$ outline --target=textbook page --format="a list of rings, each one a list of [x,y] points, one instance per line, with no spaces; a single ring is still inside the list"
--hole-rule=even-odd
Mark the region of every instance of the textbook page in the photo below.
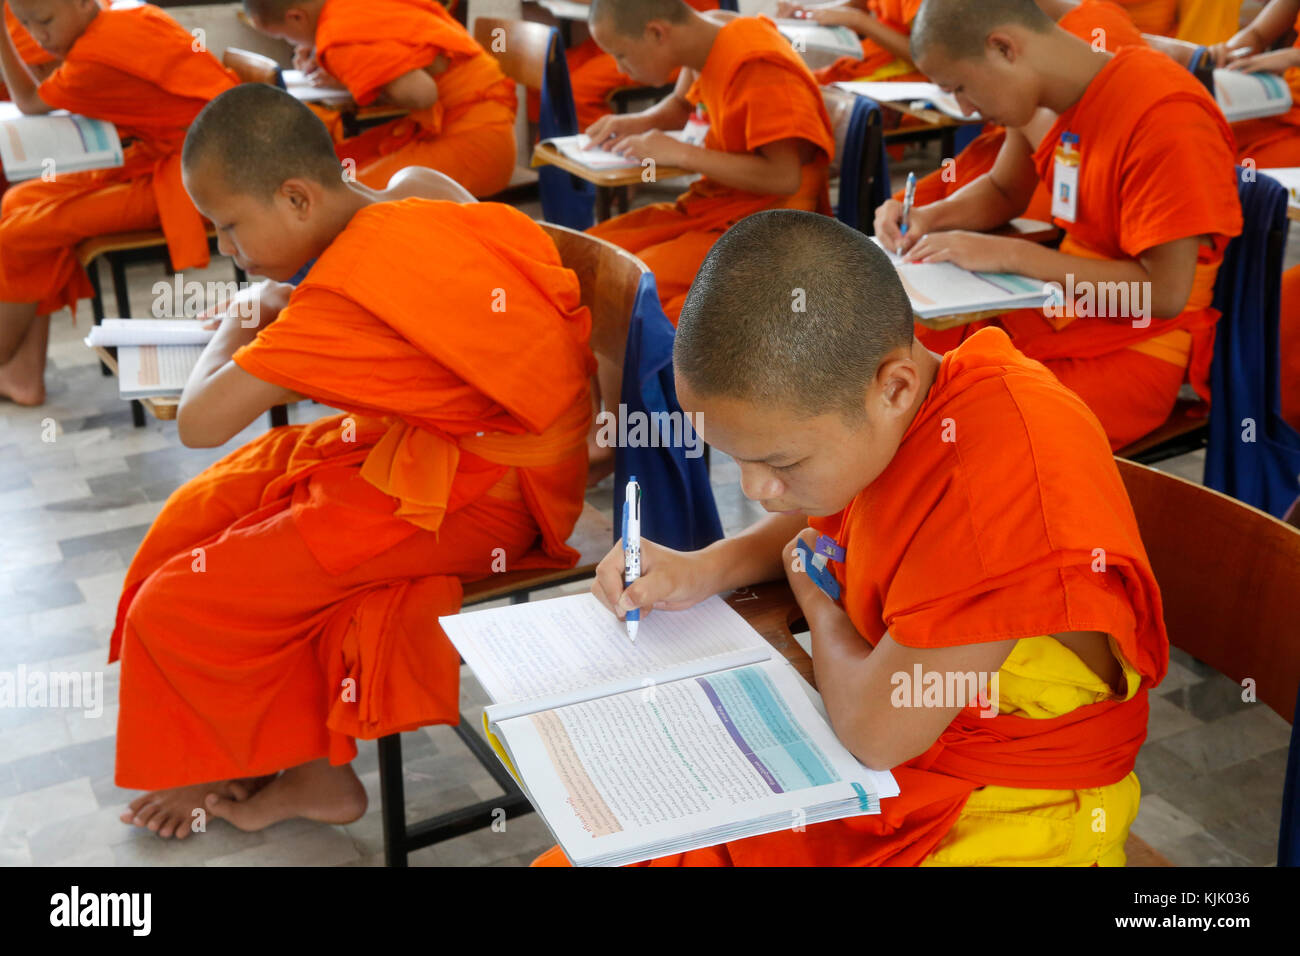
[[[127,399],[180,395],[203,350],[203,346],[124,346],[119,349],[118,356],[120,398]]]
[[[979,121],[979,113],[964,114],[954,95],[946,92],[937,84],[917,81],[897,82],[841,81],[834,85],[848,92],[868,98],[880,103],[899,103],[910,104],[916,102],[926,103],[954,119],[972,121]]]
[[[1268,72],[1248,73],[1217,68],[1214,72],[1215,94],[1216,99],[1229,123],[1278,115],[1288,112],[1293,104],[1293,97],[1289,86],[1282,76]]]
[[[85,340],[87,345],[105,347],[140,345],[204,345],[215,336],[217,330],[204,328],[204,323],[193,319],[123,319],[107,318],[99,325],[93,326]]]
[[[599,147],[592,146],[590,139],[585,133],[576,135],[547,138],[543,142],[552,146],[566,157],[594,170],[615,170],[638,169],[642,167],[642,160],[632,159]],[[685,141],[685,130],[666,131],[668,136]]]
[[[302,71],[291,69],[282,69],[281,74],[287,92],[303,103],[320,103],[334,105],[348,105],[353,102],[351,94],[344,88],[314,85]]]
[[[1038,280],[1012,274],[972,272],[950,263],[914,263],[884,248],[878,239],[872,239],[889,256],[910,299],[916,316],[925,319],[1002,309],[1041,308],[1052,298],[1046,284]]]
[[[864,57],[860,40],[852,30],[844,26],[829,26],[798,19],[775,19],[775,24],[781,34],[788,39],[797,52],[813,49],[822,50],[841,56],[847,56],[860,60]]]
[[[771,658],[771,646],[718,595],[685,611],[656,611],[642,619],[635,643],[628,639],[625,623],[599,603],[593,594],[587,593],[441,617],[440,624],[494,703],[488,710],[491,721],[508,720],[512,715],[547,709],[580,700],[641,688],[646,682],[658,683]]]
[[[627,863],[808,823],[879,811],[879,799],[899,794],[892,774],[868,770],[851,755],[812,706],[786,662],[775,660],[510,719],[497,728],[527,788],[529,797],[570,858],[579,865]]]
[[[116,129],[112,123],[59,112],[37,116],[24,116],[0,122],[0,158],[6,177],[13,182],[40,177],[48,172],[57,173],[120,167],[124,162],[123,149]]]

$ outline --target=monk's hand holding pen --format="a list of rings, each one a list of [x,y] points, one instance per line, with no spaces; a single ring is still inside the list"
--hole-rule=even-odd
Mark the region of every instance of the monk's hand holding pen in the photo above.
[[[818,532],[811,528],[806,528],[787,543],[783,550],[782,555],[788,583],[811,630],[819,632],[830,626],[847,622],[848,618],[843,609],[822,590],[807,572],[806,557],[796,546],[802,540],[811,551],[816,548]]]
[[[621,541],[612,548],[599,564],[591,588],[592,592],[602,604],[622,619],[630,609],[640,608],[642,622],[651,610],[682,610],[693,606],[723,589],[722,584],[707,549],[694,552],[681,552],[661,546],[643,538],[641,542],[641,575],[630,586],[624,587],[624,553]]]
[[[900,254],[908,252],[923,238],[928,230],[930,214],[925,207],[913,207],[908,216],[906,234],[902,228],[904,204],[894,199],[889,199],[878,208],[875,215],[875,235],[887,250]]]

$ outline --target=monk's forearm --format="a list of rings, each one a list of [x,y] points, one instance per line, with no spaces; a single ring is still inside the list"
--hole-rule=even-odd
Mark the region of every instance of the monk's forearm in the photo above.
[[[1261,52],[1269,47],[1287,33],[1293,25],[1300,10],[1294,0],[1272,0],[1250,25],[1228,41],[1231,46],[1238,46],[1255,38],[1260,44],[1255,47],[1256,52]]]
[[[674,90],[658,103],[646,110],[641,114],[648,123],[647,129],[657,129],[670,131],[680,130],[685,126],[692,112],[692,107],[678,91]]]
[[[727,537],[702,550],[712,566],[711,579],[716,583],[715,592],[724,593],[751,585],[781,579],[785,576],[782,549],[808,525],[805,515],[769,515],[739,534]]]
[[[888,746],[889,740],[886,728],[891,715],[887,712],[889,688],[887,683],[880,684],[872,674],[871,647],[853,627],[846,615],[838,614],[821,621],[809,621],[815,681],[825,705],[831,725],[840,741],[862,763],[874,770],[889,770],[902,761]]]
[[[684,146],[682,167],[730,188],[760,194],[787,196],[797,193],[803,176],[797,156],[792,163],[786,159],[776,160],[757,153],[734,153],[694,146]]]
[[[1173,277],[1159,282],[1140,261],[1097,259],[1068,255],[1028,240],[1004,240],[1017,246],[1006,259],[1011,271],[1047,282],[1059,283],[1065,291],[1072,287],[1079,292],[1093,290],[1125,288],[1138,291],[1127,297],[1129,306],[1125,315],[1108,316],[1119,321],[1126,321],[1134,317],[1165,319],[1177,317],[1184,309],[1190,295],[1194,264],[1186,277]]]
[[[985,232],[998,228],[1023,213],[1028,203],[1000,188],[990,175],[986,174],[977,178],[947,198],[925,206],[925,227],[928,232],[959,230]]]
[[[206,384],[231,361],[235,352],[255,339],[258,332],[258,323],[253,322],[250,327],[245,327],[247,319],[239,315],[228,315],[223,320],[212,340],[208,343],[191,373],[182,394],[182,402],[186,397],[196,399],[200,397]]]
[[[12,102],[25,114],[36,114],[49,112],[50,108],[37,94],[38,84],[26,64],[17,53],[11,37],[7,29],[0,29],[0,68]]]
[[[872,40],[881,47],[896,57],[910,62],[910,39],[873,16],[863,13],[864,19],[854,27],[859,34]]]

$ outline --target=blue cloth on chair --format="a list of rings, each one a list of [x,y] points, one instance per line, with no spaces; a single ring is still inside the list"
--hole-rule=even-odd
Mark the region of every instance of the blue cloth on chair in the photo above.
[[[1230,243],[1218,275],[1213,306],[1223,314],[1217,328],[1210,383],[1212,397],[1204,484],[1280,518],[1300,491],[1300,436],[1280,417],[1279,316],[1283,252],[1287,229],[1288,190],[1265,175],[1252,181],[1238,181],[1244,222],[1243,234]]]
[[[555,166],[549,165],[538,168],[540,200],[545,221],[578,230],[585,230],[594,224],[595,186]],[[553,137],[574,135],[580,132],[578,125],[564,48],[558,29],[552,28],[547,67],[544,73],[540,94],[539,135],[542,140]]]
[[[875,129],[879,131],[880,105],[867,97],[856,96],[839,162],[840,173],[838,202],[836,213],[838,219],[853,228],[870,233],[874,227],[871,221],[863,222],[859,211],[863,187],[861,176],[865,150],[872,147],[871,131],[875,117]],[[891,192],[888,162],[883,136],[876,135],[873,152],[876,152],[874,177],[869,187],[869,207],[874,210],[889,198]]]
[[[724,537],[703,455],[688,458],[685,440],[671,447],[617,447],[616,453],[614,514],[621,515],[628,476],[635,475],[642,488],[641,537],[677,550],[697,550]],[[632,434],[636,416],[645,416],[647,440],[655,432],[650,413],[676,413],[671,420],[684,418],[675,393],[672,362],[674,328],[662,310],[654,276],[647,272],[641,280],[629,326],[624,365],[620,413],[627,416],[626,429]],[[702,440],[693,435],[689,444],[703,451]],[[614,535],[616,541],[621,532],[616,521]],[[682,421],[682,435],[690,424]]]
[[[1298,693],[1296,715],[1297,723],[1293,723],[1283,796],[1283,803],[1279,841],[1278,866],[1300,867],[1300,695]]]

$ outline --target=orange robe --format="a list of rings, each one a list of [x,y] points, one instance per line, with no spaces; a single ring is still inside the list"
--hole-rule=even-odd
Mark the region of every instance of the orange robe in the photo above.
[[[1214,284],[1228,241],[1242,231],[1234,165],[1232,133],[1213,99],[1186,69],[1159,52],[1141,46],[1120,49],[1072,108],[1061,116],[1033,155],[1040,179],[1052,189],[1055,151],[1065,131],[1079,135],[1082,158],[1076,221],[1052,220],[1067,233],[1060,250],[1075,256],[1116,260],[1134,259],[1154,246],[1194,236],[1210,236],[1210,245],[1201,244],[1192,292],[1182,314],[1172,319],[1151,318],[1146,327],[1135,327],[1130,317],[1046,316],[1042,310],[1020,310],[997,319],[1024,353],[1043,362],[1084,399],[1101,421],[1116,450],[1162,425],[1173,409],[1180,386],[1186,381],[1207,400],[1217,311],[1212,308]],[[939,351],[952,343],[949,335],[922,333],[922,341]]]
[[[942,200],[992,170],[1005,138],[1005,128],[989,124],[957,157],[952,164],[918,180],[914,203],[921,206]],[[1112,52],[1125,46],[1144,45],[1144,40],[1127,13],[1109,0],[1084,0],[1058,21],[1061,28],[1090,43],[1100,40],[1106,50]],[[1045,222],[1050,218],[1051,196],[1041,183],[1023,216]],[[901,189],[895,196],[901,201],[903,193]]]
[[[379,125],[338,145],[339,159],[355,161],[358,181],[375,188],[383,188],[394,173],[409,166],[426,166],[447,174],[478,197],[492,195],[507,187],[517,162],[514,129],[516,91],[514,82],[505,77],[497,63],[436,0],[331,0],[321,11],[314,40],[320,66],[346,86],[358,105],[374,104],[385,85],[413,70],[431,68],[438,56],[445,57],[449,64],[443,72],[433,73],[439,96],[434,106]]]
[[[1101,428],[1085,406],[1038,364],[1018,353],[1002,331],[981,331],[945,357],[936,379],[884,474],[860,491],[843,513],[810,522],[845,548],[845,562],[832,565],[842,585],[842,605],[862,637],[874,647],[886,634],[905,647],[938,648],[1015,639],[1025,641],[1068,631],[1095,630],[1112,635],[1114,651],[1136,671],[1136,688],[1127,699],[1105,699],[1046,720],[1006,714],[989,717],[966,707],[925,753],[892,770],[902,792],[881,802],[881,812],[760,836],[650,861],[652,865],[917,865],[942,846],[956,824],[976,830],[1006,812],[962,817],[967,800],[978,788],[1047,789],[1074,791],[1111,786],[1128,780],[1147,729],[1148,691],[1162,680],[1169,660],[1160,595],[1140,538],[1134,515]],[[1094,832],[1075,853],[1085,866],[1102,841]],[[557,847],[536,863],[565,863]],[[1109,832],[1107,838],[1122,845],[1123,833]],[[955,422],[952,441],[939,438]],[[1105,555],[1104,569],[1097,566],[1097,548]],[[1061,848],[1041,848],[1048,858]]]
[[[1281,396],[1281,411],[1284,418],[1295,430],[1300,431],[1300,265],[1287,271],[1284,275],[1282,284],[1279,341]]]
[[[747,16],[728,21],[718,33],[704,67],[686,96],[692,104],[702,105],[711,125],[704,146],[722,152],[745,153],[784,139],[799,138],[816,146],[816,156],[803,166],[800,188],[793,196],[747,193],[701,177],[673,203],[657,203],[598,224],[587,231],[637,254],[655,274],[664,310],[675,324],[691,282],[712,245],[728,227],[749,214],[768,208],[794,208],[830,214],[827,169],[834,152],[833,130],[818,87],[810,71],[769,19]]]
[[[1125,8],[1138,28],[1143,33],[1167,36],[1174,36],[1177,28],[1179,0],[1116,0],[1117,3]]]
[[[581,304],[579,283],[542,229],[513,207],[411,199],[369,206],[356,214],[296,289],[286,310],[233,357],[241,369],[345,411],[305,426],[276,428],[215,464],[172,495],[127,571],[109,658],[122,660],[116,779],[123,787],[151,789],[267,773],[326,756],[339,765],[355,756],[354,737],[373,738],[431,723],[457,721],[459,659],[436,620],[459,609],[462,581],[529,567],[572,567],[578,555],[565,544],[583,506],[590,407],[590,312]],[[502,334],[482,336],[488,324]]]
[[[585,130],[598,119],[612,111],[609,98],[614,91],[625,88],[640,88],[639,84],[619,69],[613,57],[601,50],[591,37],[566,52],[571,86],[576,108],[579,130]],[[691,7],[699,11],[718,9],[717,0],[685,0]],[[670,82],[675,82],[675,72]]]
[[[1292,91],[1293,108],[1285,114],[1233,124],[1232,128],[1237,141],[1239,162],[1251,161],[1257,169],[1300,167],[1300,66],[1287,70],[1283,76]],[[1294,28],[1300,33],[1300,16]],[[1296,39],[1296,48],[1300,48],[1300,39]]]
[[[163,228],[175,270],[206,266],[210,258],[203,220],[186,193],[181,178],[181,149],[189,123],[211,99],[237,84],[237,78],[208,53],[192,50],[193,37],[162,10],[148,5],[101,11],[78,38],[57,70],[38,87],[41,98],[52,106],[114,123],[126,146],[124,167],[83,173],[57,173],[53,181],[31,180],[7,189],[0,212],[0,302],[36,302],[43,315],[91,296],[91,284],[75,258],[75,246],[86,238],[108,233]]]
[[[815,72],[819,84],[828,85],[836,82],[873,79],[902,81],[925,80],[926,77],[872,39],[863,37],[861,41],[863,56],[861,60],[850,57],[842,57],[829,66]],[[905,36],[910,36],[911,25],[920,10],[923,0],[868,0],[868,11],[884,25]],[[885,75],[877,76],[882,70],[889,70]]]

